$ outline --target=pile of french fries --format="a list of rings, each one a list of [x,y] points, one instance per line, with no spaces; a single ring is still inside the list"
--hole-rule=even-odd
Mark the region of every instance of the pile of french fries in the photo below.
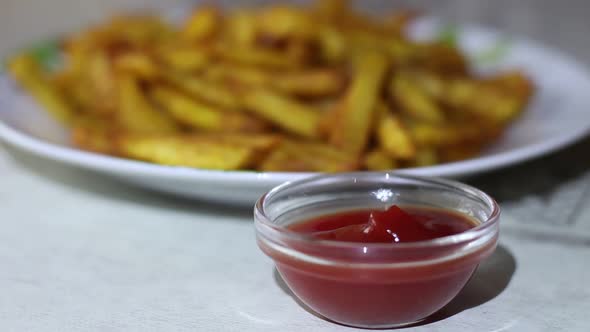
[[[74,144],[85,150],[160,164],[219,170],[305,171],[333,172],[357,170],[382,170],[433,165],[472,157],[488,144],[494,141],[525,108],[533,92],[533,84],[518,70],[479,78],[470,70],[468,60],[456,46],[441,41],[417,42],[406,37],[404,31],[415,16],[411,11],[398,11],[378,18],[361,15],[342,0],[324,0],[307,7],[277,4],[262,8],[224,10],[213,6],[200,6],[180,25],[167,22],[155,15],[121,16],[64,39],[62,43],[64,57],[63,66],[52,70],[45,68],[29,53],[18,54],[9,61],[8,68],[15,80],[58,119],[70,127]]]

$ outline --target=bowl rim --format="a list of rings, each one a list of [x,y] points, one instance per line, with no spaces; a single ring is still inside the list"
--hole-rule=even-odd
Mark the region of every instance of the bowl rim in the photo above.
[[[386,171],[382,172],[350,172],[320,175],[298,180],[286,182],[273,188],[258,199],[254,207],[254,219],[257,232],[272,241],[276,236],[287,240],[334,248],[345,248],[354,249],[360,246],[376,250],[381,249],[418,249],[442,247],[456,245],[474,240],[496,229],[501,212],[500,206],[493,198],[483,191],[472,186],[457,181],[433,177],[408,175],[395,171]],[[466,231],[456,234],[428,240],[398,243],[373,243],[353,242],[319,239],[310,235],[297,232],[276,224],[271,219],[266,212],[268,200],[283,191],[297,186],[301,186],[326,179],[342,177],[344,179],[352,179],[374,177],[383,177],[388,180],[394,179],[419,182],[436,186],[442,186],[477,198],[491,210],[489,216],[484,220],[477,219],[478,225]]]

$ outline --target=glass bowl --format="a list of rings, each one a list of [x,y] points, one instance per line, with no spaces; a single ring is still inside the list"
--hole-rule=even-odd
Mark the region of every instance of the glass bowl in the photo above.
[[[482,191],[458,182],[432,178],[410,176],[389,172],[364,172],[325,175],[283,184],[263,195],[255,205],[254,213],[257,242],[262,251],[274,260],[276,268],[292,292],[309,308],[329,320],[349,326],[368,328],[383,328],[398,327],[419,322],[439,310],[454,298],[465,285],[481,261],[494,251],[498,238],[500,209],[496,202]],[[382,209],[393,204],[450,210],[470,217],[477,225],[462,233],[424,241],[400,243],[361,243],[324,240],[290,230],[289,225],[325,215],[362,209]]]

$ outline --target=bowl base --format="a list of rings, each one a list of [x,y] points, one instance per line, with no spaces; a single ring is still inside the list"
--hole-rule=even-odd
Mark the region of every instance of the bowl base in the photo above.
[[[325,317],[326,316],[320,316],[323,318],[331,322],[341,325],[355,328],[370,329],[377,330],[394,329],[412,326],[416,324],[420,323],[427,319],[428,317],[423,318],[410,322],[398,324],[370,325],[372,326],[346,323],[335,321]]]

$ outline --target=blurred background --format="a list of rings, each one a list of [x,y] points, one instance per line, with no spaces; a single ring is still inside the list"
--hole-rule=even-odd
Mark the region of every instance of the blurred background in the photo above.
[[[363,0],[367,6],[374,9],[383,6],[397,6],[424,9],[451,22],[470,22],[495,27],[511,34],[522,35],[544,42],[551,46],[559,48],[585,63],[590,65],[590,22],[587,17],[590,12],[590,0],[567,0],[563,1],[549,0],[497,0],[493,1],[477,0]],[[171,0],[28,0],[0,0],[0,56],[4,57],[11,50],[25,46],[32,41],[50,37],[82,27],[111,13],[123,9],[128,10],[142,8],[172,8],[196,2],[194,1]],[[254,4],[273,1],[242,1]],[[241,1],[216,1],[222,3],[237,3]]]

